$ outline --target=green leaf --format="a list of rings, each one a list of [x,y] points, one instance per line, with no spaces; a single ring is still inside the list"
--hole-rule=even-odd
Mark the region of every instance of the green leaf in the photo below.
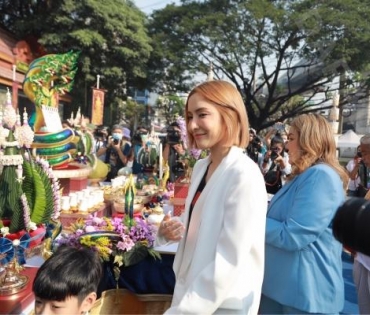
[[[46,207],[46,193],[45,184],[37,168],[36,164],[33,164],[32,173],[35,195],[35,201],[33,209],[31,209],[31,221],[37,223],[41,223],[44,219],[44,215]]]
[[[35,193],[32,172],[32,166],[29,160],[24,159],[23,168],[23,173],[24,179],[22,183],[22,189],[26,196],[30,209],[33,209],[36,195]]]
[[[21,203],[20,198],[22,191],[20,183],[16,180],[17,176],[15,166],[5,166],[1,175],[0,180],[0,197],[2,208],[1,218],[11,218],[11,224],[9,228],[11,233],[18,231],[24,228],[23,209]]]
[[[125,266],[129,266],[134,265],[138,263],[144,259],[148,256],[148,248],[145,246],[138,243],[136,243],[134,247],[129,251],[124,253],[123,256],[124,260],[124,264]]]
[[[152,248],[149,248],[148,251],[149,255],[155,259],[155,260],[157,259],[161,260],[162,258],[160,253]]]
[[[44,183],[45,195],[45,207],[43,213],[42,221],[40,222],[35,222],[38,223],[47,223],[49,220],[51,216],[54,209],[54,201],[53,190],[50,179],[49,178],[40,165],[36,165],[36,169],[39,173],[43,183]]]

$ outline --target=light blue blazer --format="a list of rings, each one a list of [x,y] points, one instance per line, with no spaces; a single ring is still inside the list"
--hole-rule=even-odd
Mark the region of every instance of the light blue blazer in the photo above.
[[[324,164],[318,164],[311,167],[291,181],[286,183],[283,187],[272,199],[268,209],[266,227],[265,272],[262,293],[279,303],[309,312],[318,313],[337,313],[342,310],[344,303],[344,288],[341,257],[342,245],[333,238],[331,226],[332,219],[337,209],[345,200],[345,194],[340,177],[332,168]]]

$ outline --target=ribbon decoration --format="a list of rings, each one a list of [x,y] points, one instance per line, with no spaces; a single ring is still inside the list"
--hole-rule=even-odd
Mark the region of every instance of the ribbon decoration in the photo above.
[[[13,241],[9,239],[4,237],[0,237],[0,265],[4,265],[8,264],[15,256],[20,265],[26,264],[25,254],[25,250],[30,247],[30,243],[39,239],[43,237],[45,233],[40,233],[32,237],[31,237],[29,233],[25,233],[19,240],[19,245],[15,245]]]

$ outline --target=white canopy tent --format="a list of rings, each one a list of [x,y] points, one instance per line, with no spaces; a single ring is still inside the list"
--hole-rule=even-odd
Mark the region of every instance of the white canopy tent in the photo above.
[[[337,142],[337,147],[339,150],[339,156],[342,157],[346,157],[351,158],[356,154],[357,148],[360,143],[360,138],[362,137],[358,135],[352,130],[348,130],[347,132],[339,136]]]

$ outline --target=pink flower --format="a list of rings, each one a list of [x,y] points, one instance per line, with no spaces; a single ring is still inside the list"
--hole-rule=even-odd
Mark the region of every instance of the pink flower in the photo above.
[[[94,232],[95,231],[95,227],[93,226],[86,226],[85,229],[86,233]]]
[[[92,222],[97,225],[101,225],[104,221],[102,218],[98,217],[94,216],[96,217],[93,217]]]
[[[127,251],[131,250],[134,246],[135,244],[131,238],[127,235],[123,234],[124,235],[121,235],[123,241],[119,241],[117,244],[117,248],[123,251]]]

